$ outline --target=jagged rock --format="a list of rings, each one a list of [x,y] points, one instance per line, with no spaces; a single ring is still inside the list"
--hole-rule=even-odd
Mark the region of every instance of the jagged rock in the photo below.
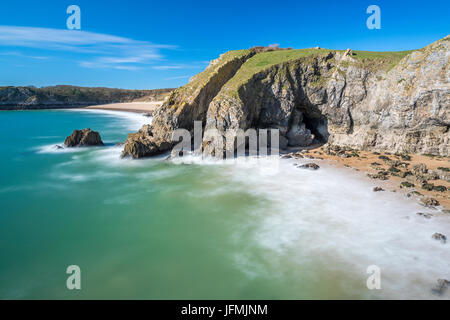
[[[420,201],[427,207],[429,207],[433,208],[440,205],[439,201],[433,198],[424,198]]]
[[[286,136],[288,140],[288,145],[294,147],[303,147],[311,145],[313,138],[311,131],[307,129],[305,124],[303,122],[303,115],[299,110],[294,110],[293,114],[293,118],[291,128]]]
[[[436,240],[443,242],[441,243],[446,243],[447,237],[444,235],[440,233],[437,233],[433,234],[432,238]]]
[[[385,191],[383,188],[379,187],[374,187],[373,190],[375,192],[380,192]]]
[[[392,166],[387,170],[392,174],[397,174],[401,172],[401,170],[396,168],[397,167]]]
[[[406,175],[405,178],[410,182],[419,185],[423,185],[429,182],[424,178],[422,176]]]
[[[446,291],[450,285],[450,281],[445,279],[438,279],[437,282],[436,286],[432,289],[432,293],[439,296],[443,295]]]
[[[413,166],[412,171],[415,176],[422,176],[428,172],[428,170],[425,164],[420,164]]]
[[[153,136],[149,125],[144,125],[137,133],[129,135],[127,141],[125,142],[124,149],[122,153],[122,157],[130,156],[135,159],[158,155],[165,152],[171,148],[172,144],[168,142],[157,136]]]
[[[439,174],[439,178],[450,183],[450,168],[444,167],[439,167],[436,172]]]
[[[432,191],[433,190],[435,186],[433,184],[427,183],[423,183],[425,184],[422,184],[421,188],[428,191]]]
[[[401,154],[400,156],[403,161],[411,161],[411,156],[410,156],[406,154]]]
[[[416,214],[420,216],[421,216],[427,219],[430,219],[434,216],[431,214],[423,213],[419,212],[419,213]]]
[[[438,180],[440,177],[438,173],[434,171],[429,170],[427,174],[423,177],[426,179],[431,180]]]
[[[317,170],[321,167],[320,166],[314,163],[309,163],[307,164],[306,164],[298,166],[298,168],[307,169]]]
[[[433,187],[433,191],[442,192],[446,192],[448,190],[447,187],[440,185],[439,186],[435,186]]]
[[[414,188],[415,186],[415,185],[406,181],[405,181],[400,184],[400,188]]]
[[[69,136],[65,139],[65,143],[64,144],[68,147],[72,147],[93,146],[102,146],[104,145],[102,141],[99,133],[95,131],[93,131],[89,128],[81,130],[76,130]]]
[[[386,171],[379,171],[378,173],[374,174],[367,174],[368,177],[372,179],[384,180],[388,180],[389,178],[389,173]]]
[[[419,192],[414,190],[414,192],[413,190],[410,194],[420,197],[424,197],[422,196],[424,195]]]

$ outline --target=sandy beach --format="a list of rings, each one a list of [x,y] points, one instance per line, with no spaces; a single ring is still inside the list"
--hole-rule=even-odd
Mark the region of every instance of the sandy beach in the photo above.
[[[152,114],[155,109],[161,105],[162,105],[163,101],[155,101],[153,102],[139,102],[121,103],[117,103],[101,105],[88,106],[86,109],[97,109],[104,110],[123,111],[141,113],[147,113]]]

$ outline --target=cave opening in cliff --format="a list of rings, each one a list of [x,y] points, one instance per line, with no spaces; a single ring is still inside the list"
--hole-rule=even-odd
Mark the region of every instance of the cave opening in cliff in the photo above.
[[[314,116],[315,117],[308,116],[306,113],[303,120],[303,122],[305,125],[306,129],[310,130],[313,135],[314,135],[313,144],[323,144],[327,143],[329,135],[328,130],[328,122],[326,117],[322,115],[318,117]]]
[[[290,118],[289,129],[286,135],[289,147],[307,147],[312,145],[323,144],[327,142],[329,137],[328,128],[328,123],[327,119],[316,106],[301,106],[293,110]]]

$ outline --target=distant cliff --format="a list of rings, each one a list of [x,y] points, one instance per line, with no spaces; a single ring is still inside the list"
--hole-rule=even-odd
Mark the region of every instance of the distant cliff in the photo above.
[[[367,150],[415,153],[425,153],[448,156],[450,152],[450,73],[449,69],[450,37],[448,36],[420,50],[399,52],[383,52],[345,51],[321,49],[279,50],[264,50],[257,48],[246,50],[231,51],[214,60],[206,70],[196,76],[185,86],[173,91],[165,103],[155,111],[152,125],[145,126],[138,132],[130,135],[126,142],[123,155],[137,158],[149,156],[170,150],[173,146],[170,135],[177,127],[193,131],[193,120],[202,121],[204,129],[216,129],[225,137],[225,129],[276,128],[280,130],[280,144],[283,148],[309,145],[318,142]],[[203,141],[204,149],[214,150],[214,141]]]
[[[104,88],[96,88],[69,86],[57,86],[37,88],[35,87],[0,87],[0,109],[4,110],[23,109],[39,109],[69,107],[77,107],[102,104],[137,101],[159,101],[164,99],[173,89],[139,90],[131,90]]]

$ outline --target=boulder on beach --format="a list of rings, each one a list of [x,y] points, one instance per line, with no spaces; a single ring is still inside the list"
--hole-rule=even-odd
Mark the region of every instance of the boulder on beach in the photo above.
[[[448,238],[444,235],[440,233],[436,233],[432,235],[432,238],[436,240],[443,242],[441,243],[446,243],[447,239]]]
[[[93,131],[89,128],[81,130],[74,130],[74,132],[69,136],[65,139],[65,146],[70,147],[96,146],[102,146],[104,145],[102,141],[99,133],[95,131]]]
[[[416,214],[423,217],[427,219],[430,219],[434,216],[431,214],[425,213],[420,212],[416,213]]]
[[[425,198],[421,200],[421,201],[424,206],[432,208],[436,207],[440,205],[439,201],[433,198]]]
[[[441,296],[447,289],[450,285],[450,281],[446,279],[438,279],[437,282],[436,286],[432,289],[432,292],[433,294]]]
[[[314,163],[309,163],[307,164],[298,166],[298,168],[307,169],[317,170],[321,167],[320,166]]]

